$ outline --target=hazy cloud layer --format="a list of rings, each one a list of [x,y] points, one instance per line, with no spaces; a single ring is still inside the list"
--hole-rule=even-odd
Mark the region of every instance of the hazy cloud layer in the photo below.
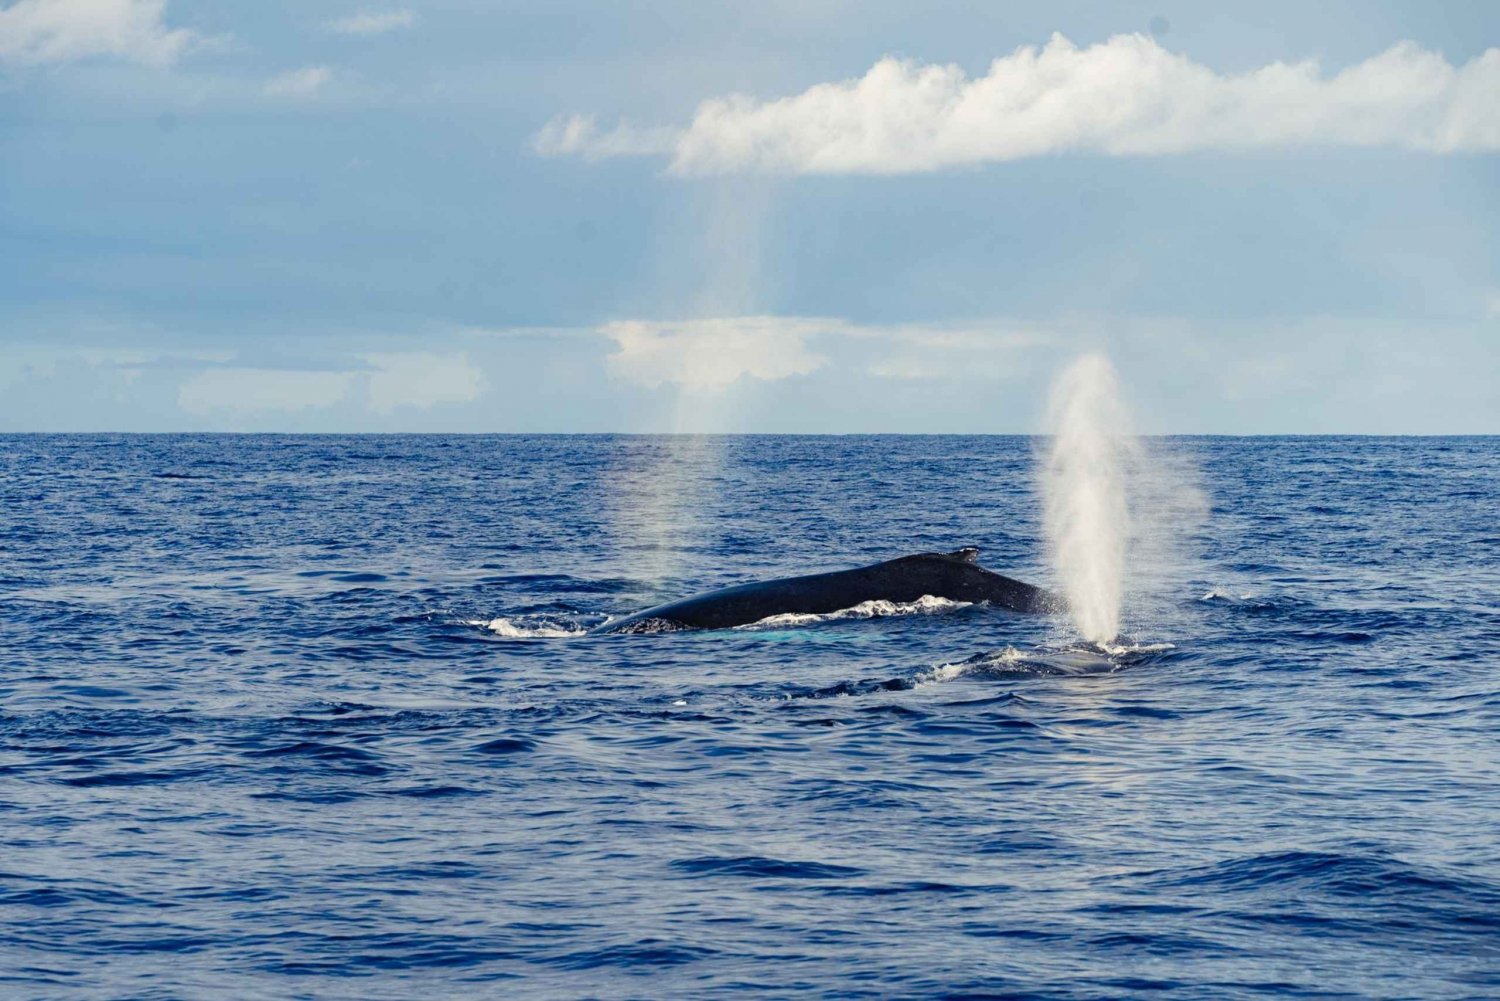
[[[362,405],[371,412],[383,416],[402,408],[426,409],[442,404],[468,403],[478,398],[488,386],[483,374],[464,353],[392,352],[359,355],[357,367],[333,370],[308,370],[281,368],[213,367],[193,372],[180,385],[177,402],[182,411],[199,416],[272,414],[324,409],[348,402]]]
[[[828,362],[807,344],[812,335],[841,327],[841,321],[794,317],[754,316],[661,323],[634,320],[614,322],[601,327],[601,333],[615,342],[616,350],[607,360],[613,373],[625,380],[652,388],[667,383],[698,387],[724,387],[745,376],[766,381],[811,373]]]
[[[143,372],[156,369],[171,370],[230,362],[235,352],[219,350],[102,347],[94,346],[70,348],[23,344],[6,346],[0,354],[0,388],[36,381],[44,382],[68,374],[85,370],[112,374],[125,383],[136,381]]]
[[[0,61],[31,65],[57,63],[96,57],[111,57],[158,66],[171,64],[197,37],[189,30],[168,28],[162,21],[166,0],[19,0],[0,10]]]
[[[210,430],[315,431],[372,430],[994,432],[1035,432],[1049,375],[1082,350],[1106,350],[1114,357],[1147,431],[1258,433],[1450,433],[1494,428],[1500,411],[1493,385],[1494,320],[1481,318],[1425,326],[1360,317],[1311,321],[1195,323],[1173,318],[1060,319],[1041,327],[1003,319],[952,324],[862,325],[839,319],[754,315],[662,323],[624,321],[600,327],[437,332],[384,340],[391,349],[372,353],[356,338],[263,343],[255,350],[47,343],[9,344],[0,353],[0,425],[7,430]]]
[[[295,98],[310,96],[318,91],[331,79],[332,71],[328,66],[309,66],[281,74],[270,79],[263,88],[266,96]]]
[[[622,126],[602,132],[588,115],[567,117],[550,122],[532,141],[539,153],[592,156],[667,155],[675,174],[704,174],[743,171],[802,174],[888,174],[911,173],[1076,151],[1116,156],[1168,155],[1205,150],[1229,151],[1320,146],[1389,147],[1436,153],[1500,150],[1500,49],[1492,48],[1460,67],[1409,41],[1329,76],[1316,62],[1272,63],[1247,73],[1226,76],[1135,33],[1081,49],[1057,33],[1045,46],[1021,48],[992,62],[986,75],[972,79],[957,65],[927,65],[891,57],[882,58],[861,79],[821,84],[790,97],[768,101],[738,94],[702,102],[689,126],[675,131]]]
[[[477,399],[488,386],[484,376],[465,353],[440,354],[416,352],[366,354],[363,359],[375,369],[369,376],[368,393],[370,408],[378,413],[387,413],[402,407],[426,408],[441,404],[465,403]]]
[[[196,373],[182,383],[178,397],[178,406],[189,414],[200,415],[275,412],[287,413],[332,406],[345,398],[354,386],[356,374],[352,372],[328,371],[295,371],[249,368],[213,368]]]
[[[678,148],[683,136],[682,130],[669,127],[641,128],[623,122],[609,131],[600,131],[594,115],[572,115],[552,120],[533,137],[532,147],[544,156],[577,154],[589,159],[623,156],[672,155]]]
[[[386,33],[393,30],[412,27],[416,20],[414,13],[406,9],[385,11],[366,11],[329,21],[326,25],[328,30],[336,33],[358,35],[370,35]]]
[[[832,363],[834,355],[857,359],[856,370],[881,378],[918,379],[949,379],[962,375],[1003,375],[1016,371],[1014,350],[1049,343],[1049,335],[1034,331],[999,328],[924,327],[916,325],[861,326],[841,319],[787,316],[739,316],[668,322],[633,320],[612,322],[599,329],[616,347],[606,361],[615,377],[652,389],[667,384],[706,390],[723,388],[744,377],[767,382],[808,375]]]

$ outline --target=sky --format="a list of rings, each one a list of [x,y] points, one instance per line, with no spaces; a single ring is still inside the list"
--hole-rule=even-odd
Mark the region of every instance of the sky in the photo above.
[[[1141,430],[1153,433],[1500,433],[1500,5],[1486,2],[937,2],[452,0],[411,3],[0,0],[0,431],[799,432],[1033,433],[1041,428],[1048,381],[1076,355],[1102,350],[1114,361]]]

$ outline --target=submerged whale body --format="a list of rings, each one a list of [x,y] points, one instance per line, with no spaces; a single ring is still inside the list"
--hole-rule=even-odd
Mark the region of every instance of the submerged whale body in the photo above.
[[[1048,612],[1062,609],[1062,600],[1044,590],[978,566],[978,548],[965,548],[952,553],[921,553],[849,570],[757,582],[721,589],[650,608],[600,626],[593,633],[653,631],[659,629],[715,629],[750,624],[781,613],[828,614],[870,601],[913,602],[925,596],[974,603],[982,602],[1020,612]]]

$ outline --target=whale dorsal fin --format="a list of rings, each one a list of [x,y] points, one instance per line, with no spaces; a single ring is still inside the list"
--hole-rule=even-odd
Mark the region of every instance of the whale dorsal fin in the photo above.
[[[948,554],[949,557],[966,563],[977,564],[980,550],[976,547],[965,547]]]

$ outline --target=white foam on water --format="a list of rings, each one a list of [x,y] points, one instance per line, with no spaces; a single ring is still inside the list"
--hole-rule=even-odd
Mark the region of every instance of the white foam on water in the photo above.
[[[585,635],[587,630],[582,627],[562,625],[553,620],[539,620],[530,624],[520,617],[516,619],[497,617],[489,620],[466,620],[464,624],[485,628],[503,638],[512,639],[551,638],[573,637]]]
[[[865,619],[918,614],[940,614],[967,607],[972,603],[951,600],[930,595],[925,595],[912,602],[896,602],[880,599],[863,602],[849,608],[827,613],[784,613],[771,616],[737,628],[746,629],[789,627],[851,619]]]
[[[978,659],[972,658],[964,661],[940,664],[913,679],[913,687],[949,682],[975,671],[1017,664],[1027,657],[1022,651],[1013,647],[1006,648]]]
[[[1176,645],[1168,642],[1134,644],[1128,643],[1107,643],[1099,644],[1099,649],[1111,657],[1121,657],[1161,652],[1176,649]]]
[[[913,679],[913,687],[949,682],[969,675],[1016,674],[1044,676],[1081,677],[1111,674],[1127,666],[1130,658],[1175,649],[1175,645],[1167,642],[1145,643],[1118,643],[1079,644],[1023,650],[1010,646],[997,651],[976,655],[962,661],[939,664]]]
[[[1231,589],[1215,587],[1203,594],[1200,600],[1205,602],[1218,600],[1234,602],[1253,600],[1254,595],[1250,592],[1243,592],[1235,595]]]

